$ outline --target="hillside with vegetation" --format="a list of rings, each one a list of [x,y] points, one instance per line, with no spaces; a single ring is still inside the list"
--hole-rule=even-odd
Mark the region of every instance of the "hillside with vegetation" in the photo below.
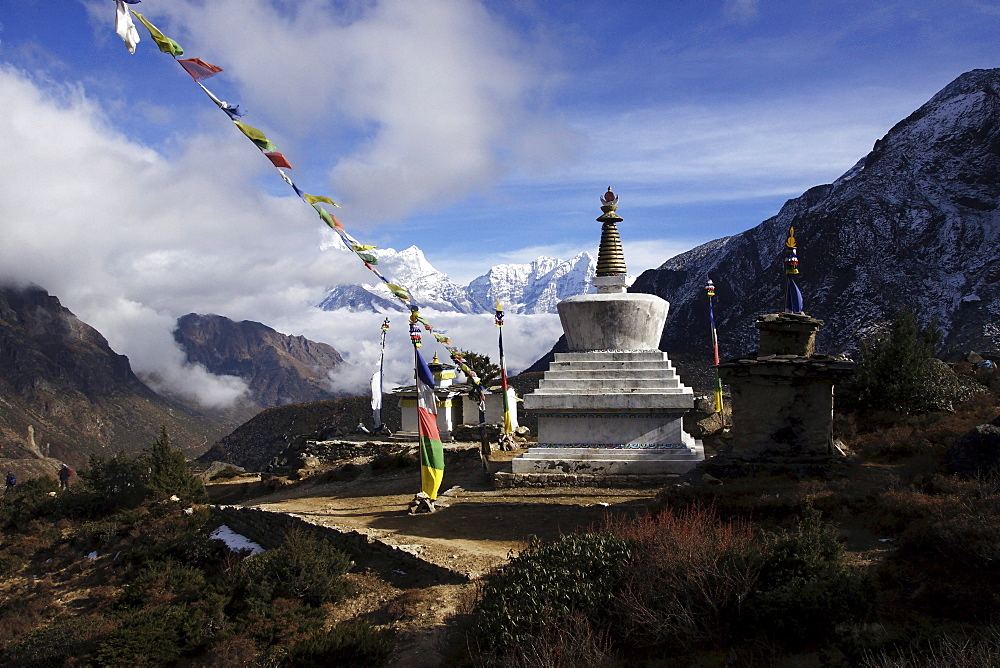
[[[336,510],[343,531],[366,512],[369,525],[423,559],[449,565],[460,576],[443,584],[398,574],[404,570],[343,553],[319,534],[292,529],[271,537],[270,549],[251,556],[210,537],[221,522],[208,505],[205,488],[162,435],[137,456],[94,457],[66,492],[44,476],[19,485],[0,500],[0,661],[5,665],[202,665],[703,666],[716,665],[991,666],[1000,661],[1000,558],[1000,490],[995,469],[1000,459],[1000,372],[966,363],[949,367],[933,359],[935,333],[901,313],[890,332],[865,344],[855,381],[841,389],[834,433],[846,455],[822,471],[724,466],[711,458],[702,469],[660,490],[496,489],[474,481],[478,458],[452,459],[445,473],[466,486],[465,498],[429,517],[407,518],[402,495],[419,477],[415,459],[401,455],[327,463],[326,471],[305,479],[246,483],[232,470],[207,486],[216,497],[222,489],[243,490],[242,504],[296,515],[318,523]],[[475,545],[489,545],[493,568],[459,572]],[[490,464],[502,469],[504,452]]]

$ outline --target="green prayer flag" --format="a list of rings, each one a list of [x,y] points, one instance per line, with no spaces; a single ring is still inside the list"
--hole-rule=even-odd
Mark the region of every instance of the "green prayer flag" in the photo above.
[[[152,39],[157,44],[160,51],[176,57],[184,54],[183,48],[175,41],[166,36],[141,14],[132,10],[132,13],[142,22],[149,32]]]
[[[358,256],[363,260],[369,264],[374,265],[378,265],[378,259],[376,255],[372,253],[366,252],[357,252]]]
[[[330,227],[336,229],[335,222],[332,217],[327,211],[317,204],[312,204],[313,208],[317,211],[321,219]]]

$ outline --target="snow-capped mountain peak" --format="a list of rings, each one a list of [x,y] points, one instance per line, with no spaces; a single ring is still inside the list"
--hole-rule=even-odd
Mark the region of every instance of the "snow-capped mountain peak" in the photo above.
[[[588,253],[583,251],[569,261],[541,256],[526,264],[503,264],[494,266],[467,286],[458,285],[432,266],[418,247],[412,246],[400,252],[390,248],[373,250],[379,260],[378,269],[389,279],[407,288],[417,305],[441,311],[468,313],[493,312],[499,299],[508,313],[556,313],[556,303],[567,297],[594,291],[591,284],[597,261]],[[406,310],[379,280],[359,285],[339,286],[331,289],[319,306],[325,310],[348,309],[358,311],[401,311]]]

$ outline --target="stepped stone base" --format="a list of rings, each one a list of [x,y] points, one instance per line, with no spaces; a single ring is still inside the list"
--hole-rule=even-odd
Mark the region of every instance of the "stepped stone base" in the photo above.
[[[494,486],[501,489],[524,487],[582,487],[605,488],[643,488],[647,487],[660,488],[678,484],[681,479],[680,475],[672,474],[648,475],[610,475],[576,474],[516,473],[498,472],[494,474]]]
[[[681,382],[666,354],[657,350],[635,351],[595,351],[558,353],[535,392],[526,396],[524,406],[537,414],[539,444],[512,461],[512,473],[548,473],[614,475],[649,475],[686,473],[704,459],[703,445],[683,430],[683,414],[693,406],[693,391]]]

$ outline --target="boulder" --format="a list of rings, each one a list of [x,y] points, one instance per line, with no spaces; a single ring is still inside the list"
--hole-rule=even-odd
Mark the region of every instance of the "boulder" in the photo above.
[[[1000,459],[1000,418],[996,418],[993,422],[977,426],[956,440],[946,453],[945,462],[949,473],[970,477],[990,474],[996,470]]]

